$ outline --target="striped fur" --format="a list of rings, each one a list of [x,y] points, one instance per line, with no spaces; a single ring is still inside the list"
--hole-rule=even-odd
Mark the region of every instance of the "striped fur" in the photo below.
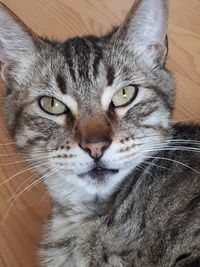
[[[166,36],[168,9],[166,0],[138,0],[133,7],[122,25],[102,37],[88,36],[72,38],[62,43],[36,36],[6,8],[0,3],[0,25],[5,25],[0,30],[0,64],[2,75],[7,87],[7,94],[4,100],[4,111],[8,129],[16,141],[18,150],[30,160],[31,164],[42,163],[37,168],[52,197],[54,205],[51,216],[45,230],[40,252],[43,267],[146,267],[199,266],[200,233],[199,198],[200,191],[199,174],[199,156],[192,151],[197,148],[189,141],[183,145],[189,149],[188,153],[177,152],[172,145],[175,139],[186,139],[199,140],[200,127],[172,127],[170,122],[174,99],[174,83],[172,75],[165,67],[167,48]],[[138,89],[137,97],[127,106],[116,108],[111,103],[112,98],[118,90],[129,85],[136,85]],[[56,117],[43,111],[38,101],[43,96],[54,97],[67,106],[67,112]],[[82,140],[103,140],[109,140],[109,146],[98,161],[93,159],[81,145]],[[98,167],[109,169],[109,171],[92,171]]]

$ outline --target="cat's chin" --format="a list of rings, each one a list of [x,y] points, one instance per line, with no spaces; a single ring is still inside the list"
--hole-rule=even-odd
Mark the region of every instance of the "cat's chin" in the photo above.
[[[109,177],[114,175],[118,173],[120,171],[117,169],[111,169],[99,167],[96,167],[87,172],[79,174],[79,178],[84,179],[89,179],[93,181],[93,182],[99,184],[97,183],[102,183],[106,182],[109,178]]]
[[[82,174],[78,174],[72,173],[70,174],[65,171],[60,171],[58,175],[50,177],[44,180],[44,182],[47,186],[52,197],[55,200],[63,205],[66,205],[66,203],[74,203],[91,201],[97,198],[97,197],[102,198],[106,198],[110,196],[115,190],[119,185],[131,171],[131,169],[125,168],[117,170],[118,169],[103,169],[95,170],[94,168]]]

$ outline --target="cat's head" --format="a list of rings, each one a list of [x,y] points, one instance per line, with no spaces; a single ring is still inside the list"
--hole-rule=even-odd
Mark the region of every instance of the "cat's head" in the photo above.
[[[165,68],[165,63],[167,52],[166,30],[168,13],[167,0],[144,0],[136,2],[122,25],[107,35],[100,38],[92,36],[86,36],[82,38],[74,38],[61,43],[40,38],[33,33],[17,18],[1,4],[0,7],[0,41],[0,65],[3,79],[6,85],[7,91],[4,102],[5,117],[9,131],[16,141],[18,147],[28,158],[35,159],[36,167],[44,176],[44,180],[53,196],[60,201],[64,201],[74,194],[103,196],[112,192],[124,178],[157,149],[161,146],[170,127],[170,119],[173,102],[174,89],[172,76]]]

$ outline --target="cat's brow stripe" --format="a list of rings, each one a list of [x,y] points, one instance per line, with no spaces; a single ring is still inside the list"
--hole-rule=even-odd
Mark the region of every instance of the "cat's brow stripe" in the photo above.
[[[89,75],[88,74],[89,68],[90,52],[91,50],[86,41],[84,38],[75,38],[73,41],[73,46],[75,51],[76,59],[75,57],[76,63],[76,64],[79,76],[84,78],[89,79]]]
[[[63,94],[66,94],[67,93],[65,81],[63,77],[59,74],[58,73],[56,80],[56,81],[58,85],[58,87]]]
[[[87,36],[87,41],[89,41],[92,45],[95,52],[94,51],[95,55],[93,65],[93,73],[94,77],[96,77],[98,73],[98,68],[100,61],[103,57],[103,51],[101,47],[100,47],[98,43],[99,39],[93,36]]]
[[[115,73],[114,68],[110,66],[108,69],[107,77],[108,85],[108,86],[112,86],[113,82],[115,78]]]
[[[93,71],[93,75],[95,78],[98,74],[98,69],[100,62],[103,57],[103,51],[99,44],[99,39],[93,36],[87,36],[84,38],[78,38],[80,37],[74,38],[69,40],[64,43],[64,53],[66,60],[67,63],[69,67],[70,73],[75,83],[76,81],[75,69],[79,72],[77,73],[80,77],[84,77],[89,78],[89,69],[91,68],[90,64],[90,60],[92,57],[93,61],[92,67]],[[72,52],[74,49],[74,53]]]
[[[76,79],[75,74],[73,63],[71,49],[70,41],[71,39],[69,40],[64,43],[64,55],[67,63],[69,67],[70,73],[75,83]]]

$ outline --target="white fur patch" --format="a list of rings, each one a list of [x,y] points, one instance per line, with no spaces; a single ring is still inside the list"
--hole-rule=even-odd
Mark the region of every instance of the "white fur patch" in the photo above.
[[[110,87],[106,87],[104,91],[102,96],[101,101],[102,110],[106,112],[107,111],[110,104],[113,96],[115,92],[115,88],[108,86]]]

